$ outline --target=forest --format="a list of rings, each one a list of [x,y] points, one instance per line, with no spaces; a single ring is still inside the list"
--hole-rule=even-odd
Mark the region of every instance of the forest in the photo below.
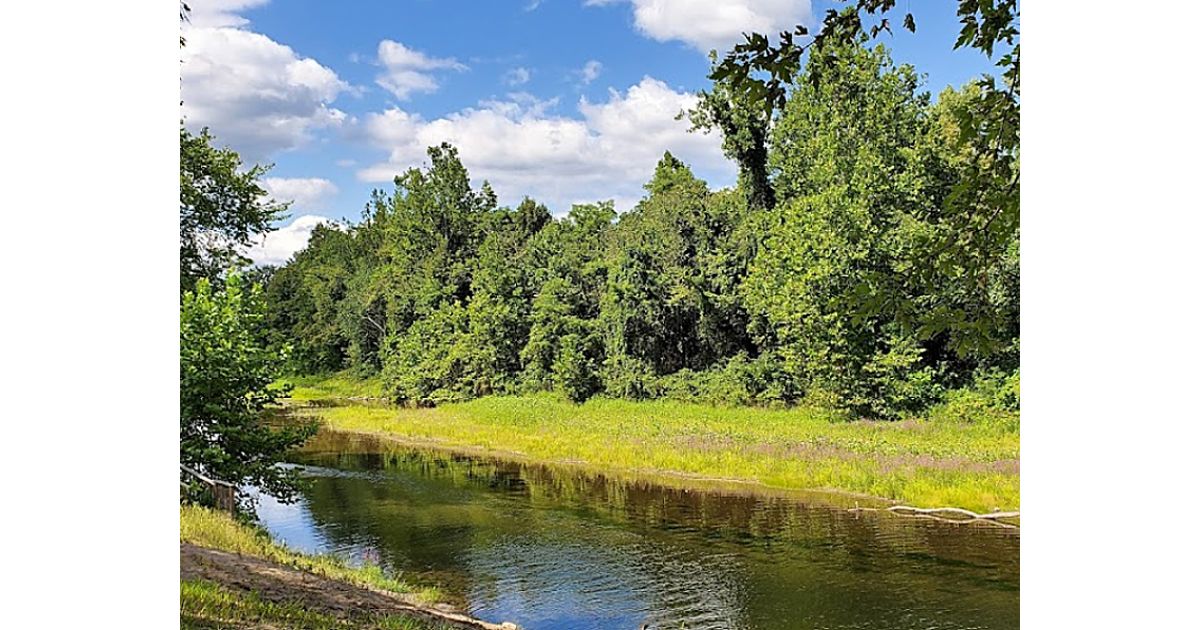
[[[577,403],[594,396],[634,399],[666,398],[726,405],[788,405],[802,401],[870,419],[895,419],[969,390],[985,404],[1014,411],[1019,404],[1019,145],[997,150],[994,137],[977,123],[986,87],[975,83],[930,97],[914,67],[894,64],[884,46],[870,47],[862,35],[822,47],[788,87],[786,101],[767,113],[729,78],[717,78],[688,116],[698,130],[721,130],[727,155],[741,167],[737,187],[713,190],[670,153],[664,153],[635,208],[619,215],[609,201],[576,205],[562,218],[528,197],[514,208],[500,207],[487,182],[474,189],[453,145],[429,147],[429,165],[396,176],[394,191],[375,190],[357,224],[316,227],[307,246],[280,268],[257,271],[265,285],[266,320],[274,344],[291,346],[287,367],[295,375],[345,371],[382,378],[386,395],[400,405],[427,406],[490,395],[554,391]]]

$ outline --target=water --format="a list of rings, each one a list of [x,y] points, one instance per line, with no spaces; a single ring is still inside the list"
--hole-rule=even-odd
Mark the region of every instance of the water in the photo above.
[[[817,629],[885,629],[1016,628],[1019,624],[1019,531],[984,525],[954,525],[874,513],[859,513],[790,498],[675,489],[648,482],[621,481],[582,472],[404,448],[363,437],[323,432],[295,459],[311,482],[300,503],[285,506],[263,496],[258,516],[275,537],[304,552],[334,552],[354,562],[372,562],[411,581],[440,585],[455,604],[484,620],[516,622],[525,628],[614,629],[660,628]]]

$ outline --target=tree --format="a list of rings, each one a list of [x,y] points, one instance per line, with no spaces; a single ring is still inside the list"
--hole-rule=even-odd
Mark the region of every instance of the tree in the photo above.
[[[1001,76],[999,81],[988,74],[977,80],[953,110],[960,133],[955,134],[959,147],[970,159],[962,166],[951,193],[941,201],[946,207],[945,217],[953,226],[920,244],[920,257],[960,268],[974,302],[982,302],[995,290],[989,270],[1003,262],[995,255],[1005,247],[995,247],[1014,238],[1019,225],[1020,35],[1017,0],[959,0],[957,12],[962,27],[953,48],[971,47],[996,60]],[[716,94],[729,94],[719,102],[758,104],[767,120],[783,109],[794,92],[795,79],[801,76],[803,55],[809,54],[808,64],[803,66],[804,80],[818,86],[839,61],[835,51],[891,30],[888,16],[895,8],[895,0],[857,0],[827,12],[822,28],[807,45],[799,42],[809,34],[804,26],[779,34],[778,43],[773,45],[763,34],[754,33],[732,49],[710,74]],[[949,304],[940,304],[922,317],[919,326],[925,337],[948,333],[963,341],[964,347],[1000,351],[995,339],[1004,334],[985,320],[973,319]],[[912,271],[932,291],[937,284],[932,265],[925,265]],[[903,16],[903,28],[916,33],[916,22],[911,12]],[[878,17],[877,23],[867,26],[863,16]]]
[[[692,125],[691,131],[718,129],[722,135],[723,154],[739,166],[739,187],[745,192],[749,208],[771,210],[777,202],[768,169],[769,138],[772,113],[752,101],[746,92],[738,90],[729,78],[714,79],[712,90],[699,90],[697,106],[686,112]],[[710,57],[715,71],[716,61],[715,51]]]
[[[289,356],[289,368],[300,373],[323,373],[344,368],[351,338],[343,327],[343,312],[346,308],[345,300],[356,264],[355,248],[352,234],[347,230],[319,223],[312,231],[307,246],[295,254],[289,263],[276,271],[266,286],[266,298],[271,307],[268,311],[268,324],[277,336],[276,341],[289,343],[293,348]]]
[[[616,214],[612,202],[574,205],[565,220],[550,222],[530,240],[525,258],[532,269],[534,292],[530,312],[530,330],[527,343],[521,352],[523,386],[534,391],[556,389],[576,400],[587,398],[599,388],[599,377],[593,371],[603,360],[603,347],[596,324],[608,271],[605,254]],[[559,360],[565,351],[572,355],[567,359]],[[569,347],[562,344],[570,337]]]
[[[515,210],[500,209],[492,214],[486,229],[488,235],[480,246],[472,278],[472,295],[468,308],[470,335],[466,377],[472,384],[472,389],[480,395],[511,392],[517,389],[522,368],[520,354],[529,339],[531,305],[536,288],[536,268],[527,261],[530,240],[552,219],[548,208],[526,197]]]
[[[249,261],[239,252],[271,229],[272,222],[284,217],[288,204],[271,201],[258,181],[271,167],[256,165],[242,172],[240,155],[229,149],[217,149],[212,146],[213,139],[206,128],[195,136],[181,126],[180,133],[180,292],[192,290],[200,278],[207,278],[210,282],[219,282],[224,272],[232,267],[245,266]]]
[[[764,314],[775,331],[786,368],[811,394],[862,416],[885,418],[926,405],[933,393],[933,369],[919,340],[887,304],[921,305],[924,294],[897,271],[912,261],[908,252],[930,230],[922,218],[927,209],[940,207],[944,189],[930,178],[931,166],[915,148],[927,132],[928,94],[917,94],[918,79],[911,66],[894,67],[882,47],[870,51],[858,45],[838,45],[816,51],[836,59],[820,59],[826,74],[820,84],[800,80],[774,128],[772,164],[778,173],[776,184],[782,202],[746,283],[752,307]]]
[[[198,279],[194,290],[183,293],[180,320],[180,462],[210,476],[239,485],[251,484],[286,502],[295,496],[298,479],[295,472],[275,466],[288,450],[299,445],[315,432],[315,425],[272,429],[261,423],[262,411],[283,393],[269,388],[286,358],[286,352],[268,343],[264,333],[265,306],[258,285],[247,287],[240,273],[229,273],[221,289],[215,289],[207,278]]]

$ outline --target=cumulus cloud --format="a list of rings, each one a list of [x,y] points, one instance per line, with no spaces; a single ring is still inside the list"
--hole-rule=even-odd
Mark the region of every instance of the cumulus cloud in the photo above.
[[[320,178],[286,178],[268,177],[261,180],[261,185],[272,199],[283,202],[292,202],[292,209],[317,210],[323,208],[326,201],[338,192],[337,186],[329,180]]]
[[[260,161],[272,153],[297,147],[309,141],[317,129],[341,126],[347,115],[330,105],[338,95],[349,88],[333,71],[310,58],[302,58],[290,48],[258,33],[231,27],[192,26],[184,30],[188,45],[182,49],[181,86],[185,122],[189,128],[210,127],[220,144],[228,144],[250,161]],[[222,14],[200,14],[217,23],[230,23]]]
[[[695,105],[695,95],[675,91],[659,80],[646,77],[622,93],[611,89],[607,102],[578,101],[580,119],[550,114],[555,103],[520,94],[509,95],[509,101],[491,101],[432,120],[397,107],[367,116],[363,127],[373,143],[389,151],[388,160],[358,171],[360,179],[370,182],[390,182],[396,174],[425,162],[427,147],[446,141],[455,145],[477,183],[488,179],[504,203],[514,203],[527,193],[563,213],[575,202],[617,198],[627,207],[637,198],[664,151],[669,151],[701,171],[720,178],[733,178],[734,168],[722,154],[718,136],[687,132],[689,123],[675,118],[680,111]]]
[[[298,251],[306,246],[312,230],[318,225],[325,223],[332,223],[330,219],[324,217],[312,215],[305,215],[296,218],[288,225],[268,233],[257,242],[247,249],[245,253],[254,263],[262,265],[283,265]]]
[[[518,67],[512,69],[505,73],[503,79],[506,84],[510,86],[517,86],[527,83],[531,78],[531,72],[526,68],[522,67]]]
[[[438,83],[432,71],[446,69],[461,71],[467,67],[452,58],[439,58],[431,57],[397,42],[385,39],[379,43],[377,55],[379,64],[385,69],[375,82],[401,100],[406,100],[415,92],[429,93],[437,90]]]
[[[782,31],[793,29],[795,25],[812,23],[811,0],[723,0],[719,2],[708,0],[586,0],[586,5],[608,5],[626,1],[633,5],[635,25],[644,35],[659,41],[681,40],[704,52],[714,49],[723,52],[742,40],[742,33],[756,32],[770,36]]]

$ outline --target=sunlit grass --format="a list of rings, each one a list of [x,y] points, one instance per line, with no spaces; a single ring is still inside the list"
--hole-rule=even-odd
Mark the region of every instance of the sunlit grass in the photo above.
[[[371,628],[383,630],[423,630],[438,627],[408,617],[394,616],[358,616],[352,619],[342,619],[304,607],[298,603],[278,603],[267,601],[252,593],[238,593],[211,582],[200,580],[188,580],[180,583],[180,620],[182,629],[237,628],[255,627],[262,628],[283,628],[313,630],[348,630],[360,628]]]
[[[294,386],[290,396],[293,400],[302,401],[336,398],[378,398],[383,394],[382,380],[378,377],[364,379],[356,377],[349,370],[330,375],[308,376],[289,376],[280,379],[273,385],[278,388],[285,382]]]
[[[301,554],[275,542],[264,531],[237,521],[226,513],[197,506],[180,506],[180,541],[201,546],[260,558],[340,581],[406,595],[416,601],[430,603],[438,601],[440,593],[436,588],[417,587],[388,576],[376,565],[353,567],[333,556]]]
[[[540,461],[579,463],[603,469],[661,473],[757,482],[774,488],[815,490],[824,489],[866,494],[920,507],[954,506],[978,511],[1019,510],[1019,421],[979,424],[944,420],[913,419],[897,422],[848,421],[828,411],[806,406],[776,410],[740,407],[725,408],[663,400],[643,402],[594,398],[579,406],[550,395],[491,397],[429,409],[357,406],[331,407],[315,411],[335,429],[386,434],[402,439],[437,443],[450,448],[480,449],[500,454],[509,453]]]

